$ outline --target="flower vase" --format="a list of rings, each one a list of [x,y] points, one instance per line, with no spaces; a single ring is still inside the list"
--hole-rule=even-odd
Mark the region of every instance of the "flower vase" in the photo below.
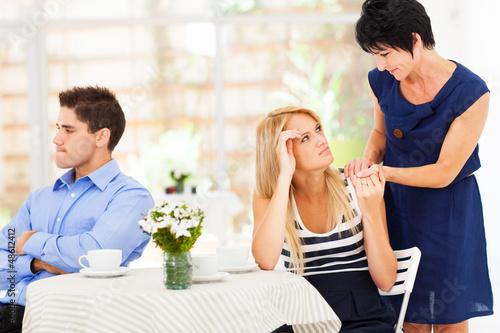
[[[180,180],[176,180],[175,185],[175,192],[178,193],[184,193],[184,181]]]
[[[163,282],[167,289],[190,289],[192,282],[192,262],[190,252],[172,253],[164,252],[163,265]]]

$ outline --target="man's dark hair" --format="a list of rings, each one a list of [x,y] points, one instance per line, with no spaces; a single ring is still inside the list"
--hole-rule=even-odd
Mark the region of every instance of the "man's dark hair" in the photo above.
[[[108,150],[112,152],[121,138],[125,129],[126,120],[122,109],[114,93],[106,88],[89,86],[85,87],[76,87],[60,92],[59,97],[60,106],[69,108],[74,110],[78,120],[84,122],[88,125],[90,133],[94,133],[104,128],[108,128],[111,132],[108,146]]]
[[[427,14],[423,6],[417,0],[366,0],[362,6],[362,13],[356,24],[356,39],[358,43],[365,52],[372,53],[387,47],[407,51],[413,56],[414,37],[412,33],[418,33],[421,37],[424,47],[431,50],[435,45],[430,19]]]

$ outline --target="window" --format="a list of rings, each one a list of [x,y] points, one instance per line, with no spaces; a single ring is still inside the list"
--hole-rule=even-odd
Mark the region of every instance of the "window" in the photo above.
[[[160,192],[173,183],[169,176],[170,169],[180,162],[192,168],[191,184],[208,188],[232,190],[247,208],[233,219],[232,233],[248,233],[251,223],[250,200],[254,184],[254,137],[256,122],[273,108],[295,103],[314,109],[326,119],[332,140],[343,141],[353,139],[365,142],[370,127],[371,109],[365,83],[366,72],[374,66],[373,59],[362,52],[355,43],[353,29],[362,1],[316,0],[275,1],[235,0],[160,1],[150,2],[132,0],[124,1],[52,0],[47,1],[6,1],[6,10],[0,15],[1,41],[0,66],[3,78],[0,91],[0,139],[8,143],[0,149],[0,169],[5,176],[0,181],[0,204],[14,214],[32,189],[52,183],[63,171],[56,168],[53,162],[52,136],[56,133],[54,124],[58,113],[58,92],[77,85],[101,85],[115,91],[127,116],[127,129],[114,154],[124,172],[140,180],[153,192]],[[333,150],[337,165],[342,166],[343,160],[335,152],[340,153],[334,143]]]

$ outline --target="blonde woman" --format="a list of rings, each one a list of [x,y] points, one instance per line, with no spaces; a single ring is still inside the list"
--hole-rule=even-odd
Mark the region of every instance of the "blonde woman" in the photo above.
[[[322,129],[320,119],[313,111],[298,107],[284,107],[268,114],[257,126],[256,187],[253,198],[254,227],[252,249],[253,255],[260,268],[267,270],[274,269],[281,255],[287,269],[304,276],[324,297],[342,321],[342,332],[393,332],[394,314],[382,304],[377,289],[389,290],[395,282],[397,263],[388,239],[383,198],[385,182],[382,174],[374,174],[362,180],[358,178],[352,185],[337,169],[332,167],[333,157]],[[274,332],[294,332],[290,326],[283,326]]]

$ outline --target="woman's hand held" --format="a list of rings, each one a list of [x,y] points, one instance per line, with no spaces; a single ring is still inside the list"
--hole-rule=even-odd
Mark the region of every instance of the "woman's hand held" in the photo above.
[[[380,206],[382,202],[385,184],[385,179],[382,172],[372,173],[369,177],[361,178],[356,178],[354,184],[358,201],[358,205],[364,216],[370,217],[373,214],[380,214]]]

